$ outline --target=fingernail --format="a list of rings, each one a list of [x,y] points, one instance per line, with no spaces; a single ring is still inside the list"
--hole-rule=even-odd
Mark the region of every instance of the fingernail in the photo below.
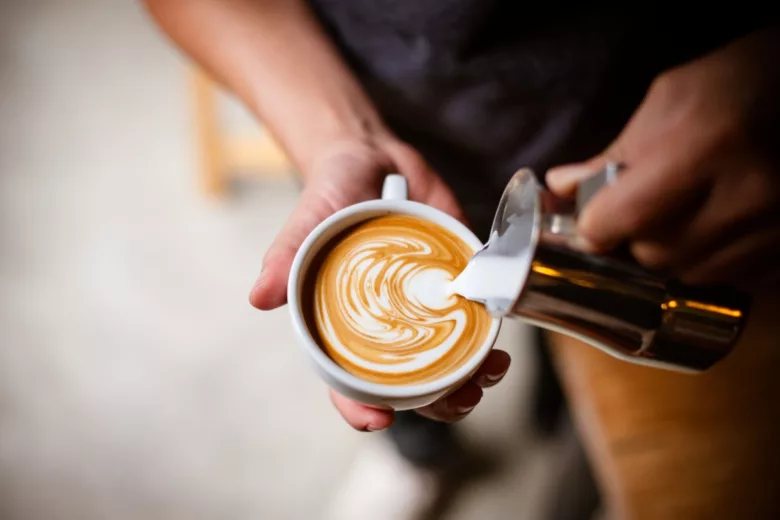
[[[506,375],[507,371],[504,371],[498,374],[487,374],[486,373],[485,378],[488,382],[493,383],[497,382],[503,378]]]
[[[505,371],[498,374],[483,374],[479,376],[479,380],[477,383],[480,387],[485,388],[491,387],[499,382],[505,375],[507,371]]]
[[[476,399],[476,402],[460,404],[448,405],[449,413],[454,415],[459,416],[467,414],[473,410],[478,404],[480,399]],[[481,388],[480,390],[480,397],[481,399]]]
[[[366,426],[366,431],[369,432],[374,432],[381,431],[387,428],[384,427],[378,426],[377,426],[370,424]]]
[[[455,407],[455,413],[458,415],[464,415],[472,411],[476,406],[477,405],[471,405],[469,406],[459,406]]]

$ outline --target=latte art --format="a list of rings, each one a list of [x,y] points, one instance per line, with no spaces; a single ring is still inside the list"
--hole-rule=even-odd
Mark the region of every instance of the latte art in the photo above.
[[[464,268],[473,252],[461,239],[438,225],[411,216],[386,216],[373,219],[354,227],[327,253],[318,272],[314,290],[313,315],[321,346],[336,363],[362,379],[387,384],[421,383],[437,379],[458,368],[484,343],[491,326],[491,317],[483,306],[447,292],[448,285]]]

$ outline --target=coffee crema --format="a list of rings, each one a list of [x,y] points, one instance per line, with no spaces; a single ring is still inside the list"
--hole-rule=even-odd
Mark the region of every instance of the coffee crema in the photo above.
[[[492,326],[492,317],[482,305],[449,293],[448,286],[466,266],[473,252],[465,242],[445,228],[420,218],[403,215],[391,215],[370,219],[346,231],[325,251],[316,274],[312,307],[312,320],[321,348],[342,368],[364,380],[384,384],[419,384],[439,379],[462,366],[485,342]]]

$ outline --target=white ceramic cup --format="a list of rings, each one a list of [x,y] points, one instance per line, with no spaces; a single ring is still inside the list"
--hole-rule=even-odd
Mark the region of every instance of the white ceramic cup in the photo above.
[[[462,239],[475,252],[482,247],[482,243],[469,229],[450,215],[424,204],[407,200],[407,182],[401,175],[392,174],[387,176],[384,183],[381,200],[374,200],[355,204],[339,211],[320,223],[306,238],[295,256],[288,281],[288,304],[295,332],[302,347],[322,379],[339,393],[359,402],[375,407],[398,410],[414,409],[428,405],[456,389],[468,380],[484,361],[494,345],[500,328],[501,319],[493,319],[490,330],[485,341],[467,362],[457,370],[435,381],[413,385],[385,385],[363,380],[347,372],[326,355],[314,339],[305,320],[302,306],[307,299],[303,294],[305,283],[312,261],[320,250],[335,236],[346,229],[368,219],[391,214],[406,215],[422,218],[444,227]]]

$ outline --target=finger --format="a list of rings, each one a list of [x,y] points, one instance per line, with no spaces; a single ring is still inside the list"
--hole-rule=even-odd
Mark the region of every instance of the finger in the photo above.
[[[302,194],[296,207],[269,249],[263,261],[263,268],[250,293],[250,304],[262,310],[271,310],[285,304],[287,300],[286,287],[291,265],[300,246],[309,233],[321,222],[337,210],[320,192],[307,188]]]
[[[637,161],[636,166],[629,166],[616,182],[600,189],[591,199],[582,211],[578,220],[578,231],[588,249],[597,252],[609,251],[625,240],[640,238],[679,222],[686,215],[691,214],[705,202],[707,189],[702,176],[688,174],[691,170],[682,165],[673,162],[661,154],[653,154]]]
[[[419,199],[429,205],[450,215],[468,227],[470,226],[468,219],[462,207],[449,187],[437,174],[433,174],[431,180],[427,184],[424,192]],[[410,182],[410,190],[412,184]]]
[[[465,214],[455,195],[449,187],[418,152],[404,143],[398,142],[388,143],[385,148],[401,174],[405,176],[409,184],[409,191],[410,199],[424,203],[451,215],[468,226]]]
[[[678,222],[666,229],[657,231],[657,236],[631,244],[634,257],[643,265],[675,271],[698,265],[728,245],[757,230],[773,226],[778,220],[778,210],[773,201],[777,190],[766,182],[767,175],[761,170],[748,171],[742,163],[742,175],[720,175],[710,189],[701,193],[707,199],[689,218]]]
[[[780,230],[776,225],[758,230],[753,230],[738,240],[725,244],[716,252],[696,265],[690,266],[681,273],[680,277],[683,282],[693,285],[728,283],[751,287],[759,286],[763,282],[770,282],[774,280],[776,273],[780,267]]]
[[[560,197],[569,199],[575,197],[579,184],[584,180],[593,176],[604,169],[609,162],[619,162],[617,158],[617,153],[613,148],[609,150],[598,156],[584,162],[559,166],[548,170],[545,178],[547,186],[553,193]]]
[[[511,358],[507,352],[499,350],[493,350],[471,380],[482,388],[488,388],[493,386],[501,381],[509,369],[511,362]]]
[[[474,381],[469,381],[451,394],[428,406],[416,411],[420,414],[431,419],[444,422],[455,422],[462,419],[466,416],[474,409],[481,399],[483,395],[483,391]]]
[[[709,257],[751,231],[757,223],[753,217],[736,210],[735,206],[721,203],[716,199],[710,198],[707,203],[689,218],[682,218],[663,229],[657,229],[652,235],[633,241],[630,248],[633,256],[638,262],[647,268],[668,270],[674,274],[700,264]]]
[[[624,142],[626,138],[624,132],[600,154],[583,162],[564,165],[553,168],[546,173],[545,179],[548,189],[560,197],[568,199],[573,198],[576,194],[580,183],[602,171],[611,163],[616,164],[623,164],[626,158]]]
[[[393,422],[394,416],[392,411],[381,410],[361,404],[343,396],[332,390],[330,390],[331,401],[348,424],[358,431],[379,431],[390,427]]]

